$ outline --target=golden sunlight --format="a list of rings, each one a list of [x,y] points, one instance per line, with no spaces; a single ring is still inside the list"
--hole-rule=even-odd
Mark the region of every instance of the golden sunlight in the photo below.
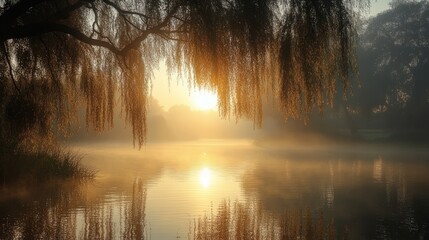
[[[207,90],[196,90],[195,92],[191,93],[193,104],[194,107],[200,110],[216,110],[218,102],[217,95],[214,93]]]
[[[212,174],[209,168],[205,167],[200,171],[200,184],[205,188],[209,187],[211,185],[212,179]]]

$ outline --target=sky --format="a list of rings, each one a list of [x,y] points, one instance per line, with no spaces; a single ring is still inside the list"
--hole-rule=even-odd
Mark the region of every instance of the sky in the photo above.
[[[158,70],[154,74],[154,78],[152,79],[151,96],[158,100],[161,106],[167,111],[173,106],[178,105],[186,105],[195,110],[217,110],[217,104],[215,94],[207,91],[197,90],[190,88],[187,81],[176,76],[172,76],[169,83],[167,72],[166,65],[161,64]],[[368,11],[368,16],[373,16],[389,8],[390,0],[371,0],[371,5]]]
[[[390,0],[371,0],[371,5],[369,11],[369,15],[372,16],[377,14],[381,12],[390,8],[389,3],[392,1]]]
[[[164,63],[161,63],[158,70],[155,71],[154,76],[152,80],[151,93],[154,98],[158,100],[161,106],[167,111],[174,105],[187,105],[196,110],[217,110],[217,105],[215,97],[215,94],[207,91],[199,91],[194,88],[190,88],[187,80],[173,74],[169,82],[167,73],[167,69]]]

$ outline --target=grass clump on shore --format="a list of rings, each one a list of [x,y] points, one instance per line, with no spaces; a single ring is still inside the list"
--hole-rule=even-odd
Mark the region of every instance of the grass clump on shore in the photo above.
[[[53,147],[42,149],[35,151],[30,151],[22,149],[11,143],[2,143],[0,146],[0,185],[15,184],[29,184],[29,185],[42,183],[53,180],[67,180],[71,179],[76,180],[83,180],[92,179],[94,176],[94,171],[87,168],[80,164],[81,157],[80,155],[67,151],[62,150],[60,147]]]

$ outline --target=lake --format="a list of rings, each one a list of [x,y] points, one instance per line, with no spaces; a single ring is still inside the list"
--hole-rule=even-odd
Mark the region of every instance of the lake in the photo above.
[[[266,144],[243,140],[232,141],[214,140],[203,140],[191,142],[146,144],[139,152],[128,145],[114,143],[69,146],[84,156],[83,164],[98,171],[96,179],[88,183],[55,183],[30,190],[24,188],[3,192],[0,198],[0,239],[216,239],[227,238],[258,239],[279,238],[289,235],[304,239],[323,234],[326,239],[429,239],[429,151],[424,148],[374,145],[349,145],[342,147],[303,147],[278,144]]]

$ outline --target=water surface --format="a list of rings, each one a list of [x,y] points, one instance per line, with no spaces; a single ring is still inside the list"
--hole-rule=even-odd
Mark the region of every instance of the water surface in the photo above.
[[[206,141],[163,144],[149,144],[140,151],[134,150],[127,145],[107,144],[72,146],[74,150],[84,154],[83,164],[98,170],[97,178],[92,183],[69,183],[11,194],[0,197],[0,239],[42,238],[47,239],[117,239],[121,238],[136,239],[183,239],[192,238],[198,218],[206,217],[213,219],[218,215],[219,206],[226,202],[238,202],[252,206],[258,205],[257,210],[274,219],[280,219],[288,212],[308,212],[316,218],[322,213],[327,222],[333,222],[337,237],[346,236],[351,239],[423,239],[429,236],[429,153],[423,148],[401,148],[397,146],[361,146],[353,145],[339,148],[256,145],[249,141]]]

